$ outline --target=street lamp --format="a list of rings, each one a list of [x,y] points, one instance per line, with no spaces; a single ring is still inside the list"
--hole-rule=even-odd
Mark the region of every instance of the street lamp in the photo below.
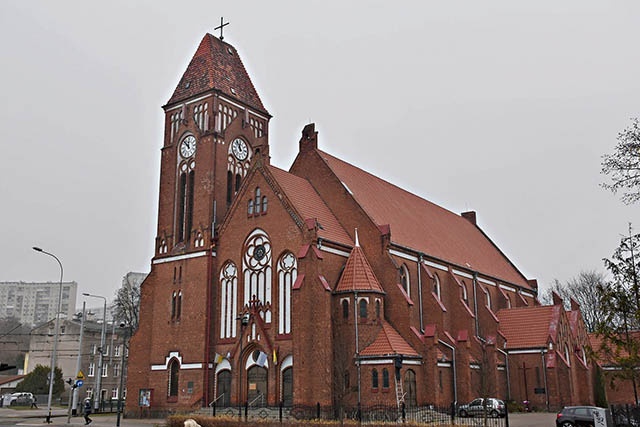
[[[51,423],[52,409],[51,411],[52,402],[53,386],[55,378],[55,371],[58,339],[59,333],[59,326],[61,305],[63,273],[63,267],[61,262],[55,255],[44,250],[38,247],[31,248],[36,251],[52,257],[58,262],[60,269],[60,278],[59,287],[58,304],[56,312],[55,332],[51,360],[51,367],[49,377],[48,408],[48,414],[46,418],[46,423]]]
[[[100,407],[101,399],[101,381],[103,370],[103,359],[105,343],[106,331],[106,305],[107,301],[106,297],[86,293],[81,294],[88,297],[101,298],[104,302],[103,313],[103,320],[101,334],[101,342],[99,350],[100,353],[99,362],[96,378],[96,391],[98,398],[94,400],[94,407],[97,412]]]
[[[122,344],[121,364],[120,375],[120,382],[118,395],[117,418],[116,426],[120,427],[121,414],[123,411],[123,393],[124,387],[123,385],[124,381],[126,360],[125,357],[127,346],[127,341],[131,334],[132,326],[121,322],[120,327],[124,331],[123,335]]]
[[[244,338],[243,336],[245,327],[249,324],[250,317],[250,313],[245,313],[236,319],[241,320],[240,348],[239,351],[239,359],[238,363],[239,369],[239,377],[238,396],[239,414],[239,418],[241,418],[242,414],[242,373],[244,369],[242,365],[242,358],[243,344]]]

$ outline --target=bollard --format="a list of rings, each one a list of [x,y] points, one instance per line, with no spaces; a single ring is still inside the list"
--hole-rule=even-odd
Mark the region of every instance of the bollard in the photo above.
[[[279,406],[279,422],[282,423],[283,419],[283,401],[280,401]]]
[[[245,401],[244,407],[244,411],[245,421],[246,422],[248,418],[248,401]]]
[[[320,419],[320,404],[321,403],[317,402],[316,407],[316,419]]]

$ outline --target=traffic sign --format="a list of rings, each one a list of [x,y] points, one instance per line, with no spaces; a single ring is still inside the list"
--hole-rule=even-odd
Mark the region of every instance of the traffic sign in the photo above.
[[[78,387],[82,387],[83,383],[84,383],[83,380],[77,380],[75,384],[77,388]]]
[[[82,371],[80,370],[79,370],[76,378],[79,380],[84,380],[85,378],[85,377]]]

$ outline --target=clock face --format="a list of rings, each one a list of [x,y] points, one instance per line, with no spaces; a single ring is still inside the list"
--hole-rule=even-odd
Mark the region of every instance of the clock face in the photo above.
[[[190,135],[183,139],[180,145],[180,153],[183,158],[187,158],[193,156],[196,151],[196,140],[194,136]]]
[[[247,159],[248,155],[248,149],[247,145],[244,140],[240,138],[236,138],[232,143],[232,152],[235,157],[239,160],[243,161]]]

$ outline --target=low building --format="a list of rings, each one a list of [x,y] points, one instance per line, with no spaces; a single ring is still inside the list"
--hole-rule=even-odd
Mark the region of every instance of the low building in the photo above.
[[[77,318],[70,320],[60,320],[56,364],[62,371],[64,379],[76,379],[80,370],[84,378],[79,395],[80,399],[87,397],[95,399],[99,394],[101,404],[107,406],[114,405],[118,398],[121,381],[126,385],[126,377],[121,379],[127,356],[125,347],[126,333],[123,329],[112,323],[105,325],[105,345],[101,350],[102,322],[85,321],[81,339],[81,330],[82,322]],[[31,372],[37,365],[50,366],[51,356],[55,331],[55,319],[32,329],[26,372]],[[101,353],[102,357],[102,374],[98,382]],[[70,386],[65,383],[65,393],[69,392]],[[80,363],[78,368],[78,358],[80,358]],[[96,393],[98,387],[100,391]]]

